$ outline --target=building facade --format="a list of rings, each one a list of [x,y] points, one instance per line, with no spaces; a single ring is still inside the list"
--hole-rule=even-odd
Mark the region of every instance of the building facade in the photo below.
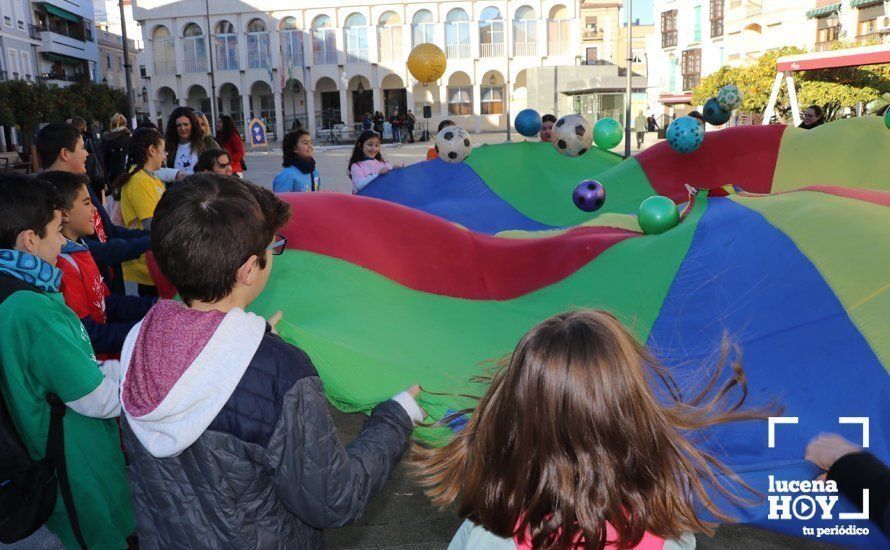
[[[202,0],[185,0],[174,3],[150,0],[136,4],[133,16],[142,24],[146,47],[141,63],[145,66],[150,113],[164,120],[177,105],[187,105],[210,112],[211,95],[217,98],[218,112],[231,115],[241,125],[253,117],[262,117],[279,137],[297,121],[315,134],[332,119],[351,125],[367,112],[411,109],[420,120],[425,106],[430,110],[432,127],[445,117],[455,120],[471,131],[506,128],[508,114],[526,106],[528,70],[535,67],[577,65],[582,54],[577,0],[479,1],[377,1],[331,0],[322,6],[288,9],[265,0],[248,5],[236,1],[211,2],[209,15]],[[404,63],[413,46],[426,42],[434,43],[444,50],[449,63],[441,80],[425,85],[413,80]]]
[[[125,63],[122,36],[105,29],[102,21],[97,26],[96,35],[99,48],[99,68],[102,76],[100,81],[113,88],[126,91],[126,72],[127,68]],[[136,42],[128,37],[129,63],[136,114],[148,115],[147,102],[147,89],[139,71],[138,59],[141,52]]]
[[[646,46],[650,65],[649,106],[651,111],[661,114],[680,115],[691,109],[691,93],[702,78],[726,65],[736,67],[756,62],[765,52],[792,45],[810,51],[825,51],[847,44],[872,44],[890,41],[890,13],[885,0],[730,0],[656,0],[654,7],[655,31]]]
[[[90,0],[53,0],[52,2],[32,1],[30,6],[33,11],[34,24],[39,43],[36,47],[37,68],[41,81],[62,86],[85,79],[96,81],[100,79],[98,65],[99,50],[95,35],[93,4]]]

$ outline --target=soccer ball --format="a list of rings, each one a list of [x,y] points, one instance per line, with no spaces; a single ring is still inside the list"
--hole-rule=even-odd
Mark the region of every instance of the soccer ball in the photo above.
[[[731,112],[739,107],[742,102],[742,94],[737,86],[730,84],[721,88],[718,92],[716,99],[721,109],[727,112]]]
[[[577,157],[585,153],[591,148],[593,141],[593,130],[591,125],[586,119],[579,115],[571,114],[563,117],[558,120],[553,127],[552,132],[552,145],[560,154],[570,157]]]
[[[468,132],[462,128],[457,126],[449,126],[441,130],[437,135],[435,139],[435,149],[440,159],[448,163],[458,163],[464,161],[470,154],[472,150],[472,146]]]

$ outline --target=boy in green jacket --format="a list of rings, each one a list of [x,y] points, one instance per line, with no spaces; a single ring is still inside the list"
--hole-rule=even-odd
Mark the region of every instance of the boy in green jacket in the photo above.
[[[0,342],[0,391],[15,425],[32,458],[38,460],[44,458],[50,417],[47,393],[55,393],[68,407],[64,419],[64,449],[77,520],[86,545],[91,549],[127,549],[127,539],[134,531],[135,527],[117,424],[113,418],[119,415],[119,362],[97,363],[87,334],[78,318],[66,305],[59,291],[61,271],[54,266],[62,245],[60,201],[52,184],[41,179],[10,174],[0,176]],[[79,548],[60,493],[54,511],[46,524],[68,548]]]

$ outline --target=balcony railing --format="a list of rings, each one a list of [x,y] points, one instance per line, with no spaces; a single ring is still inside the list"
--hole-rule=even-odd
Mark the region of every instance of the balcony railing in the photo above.
[[[51,21],[48,23],[34,26],[37,33],[44,32],[52,32],[75,40],[84,41],[88,40],[82,32],[72,32],[68,25],[59,25]],[[35,39],[37,37],[32,35]]]
[[[662,33],[662,48],[674,47],[677,46],[678,38],[678,31],[675,30],[671,31],[666,31]]]
[[[537,55],[537,42],[514,42],[514,55],[518,57],[532,57]]]
[[[29,37],[32,39],[39,39],[39,33],[41,32],[41,28],[36,25],[30,24],[28,25]]]
[[[815,51],[818,52],[830,51],[838,42],[837,40],[832,40],[828,41],[818,42],[815,45]]]
[[[691,91],[698,87],[701,78],[700,75],[683,75],[683,91]]]
[[[207,57],[201,58],[185,58],[185,71],[190,73],[203,72],[207,72]]]
[[[85,75],[78,73],[70,74],[66,74],[44,73],[38,77],[38,81],[43,82],[53,81],[76,82],[80,82],[85,80]]]
[[[601,29],[585,29],[582,35],[583,39],[588,40],[593,40],[600,39],[604,37],[604,31]]]
[[[485,58],[498,57],[504,57],[505,51],[504,43],[500,42],[501,43],[484,43],[480,44],[480,49],[481,57]]]
[[[346,52],[347,56],[347,63],[363,63],[368,62],[369,58],[368,53],[368,49],[364,48],[348,48]]]
[[[560,41],[551,41],[548,45],[548,51],[549,55],[554,56],[558,55],[563,56],[568,54],[569,50],[569,46],[568,42]]]
[[[447,44],[446,49],[447,58],[451,59],[454,58],[470,58],[470,43],[460,43],[456,44]]]
[[[248,56],[248,69],[267,69],[271,66],[270,51],[270,36],[268,32],[253,32],[247,34]]]
[[[754,0],[748,0],[746,8],[747,17],[752,17],[761,14],[763,10],[762,5],[762,1]]]
[[[399,61],[402,59],[402,50],[401,46],[383,47],[381,46],[379,49],[379,55],[380,61],[386,62]]]
[[[333,49],[318,49],[313,52],[313,60],[314,64],[337,64],[337,52]]]

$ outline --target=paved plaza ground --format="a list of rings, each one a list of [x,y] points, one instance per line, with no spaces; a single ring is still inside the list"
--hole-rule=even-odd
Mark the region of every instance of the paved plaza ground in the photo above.
[[[327,546],[332,549],[444,549],[461,522],[452,512],[436,510],[412,481],[404,465],[400,465],[377,496],[373,498],[368,509],[355,525],[326,531]],[[823,550],[835,547],[822,543],[784,536],[750,527],[729,526],[720,528],[714,538],[697,535],[697,548],[705,550]],[[315,154],[324,190],[351,193],[351,184],[346,172],[351,146],[324,147],[318,146]],[[274,143],[269,151],[248,153],[248,168],[245,178],[269,188],[280,168],[281,155]],[[382,154],[388,160],[398,164],[409,164],[424,160],[429,143],[417,143],[395,146],[385,144]],[[332,409],[335,424],[344,443],[353,439],[360,429],[365,416],[359,414],[344,414]],[[26,541],[8,547],[17,549],[52,550],[60,548],[58,540],[44,529]],[[475,144],[504,142],[504,134],[484,134],[472,136]],[[646,148],[655,142],[654,134],[647,134]]]

